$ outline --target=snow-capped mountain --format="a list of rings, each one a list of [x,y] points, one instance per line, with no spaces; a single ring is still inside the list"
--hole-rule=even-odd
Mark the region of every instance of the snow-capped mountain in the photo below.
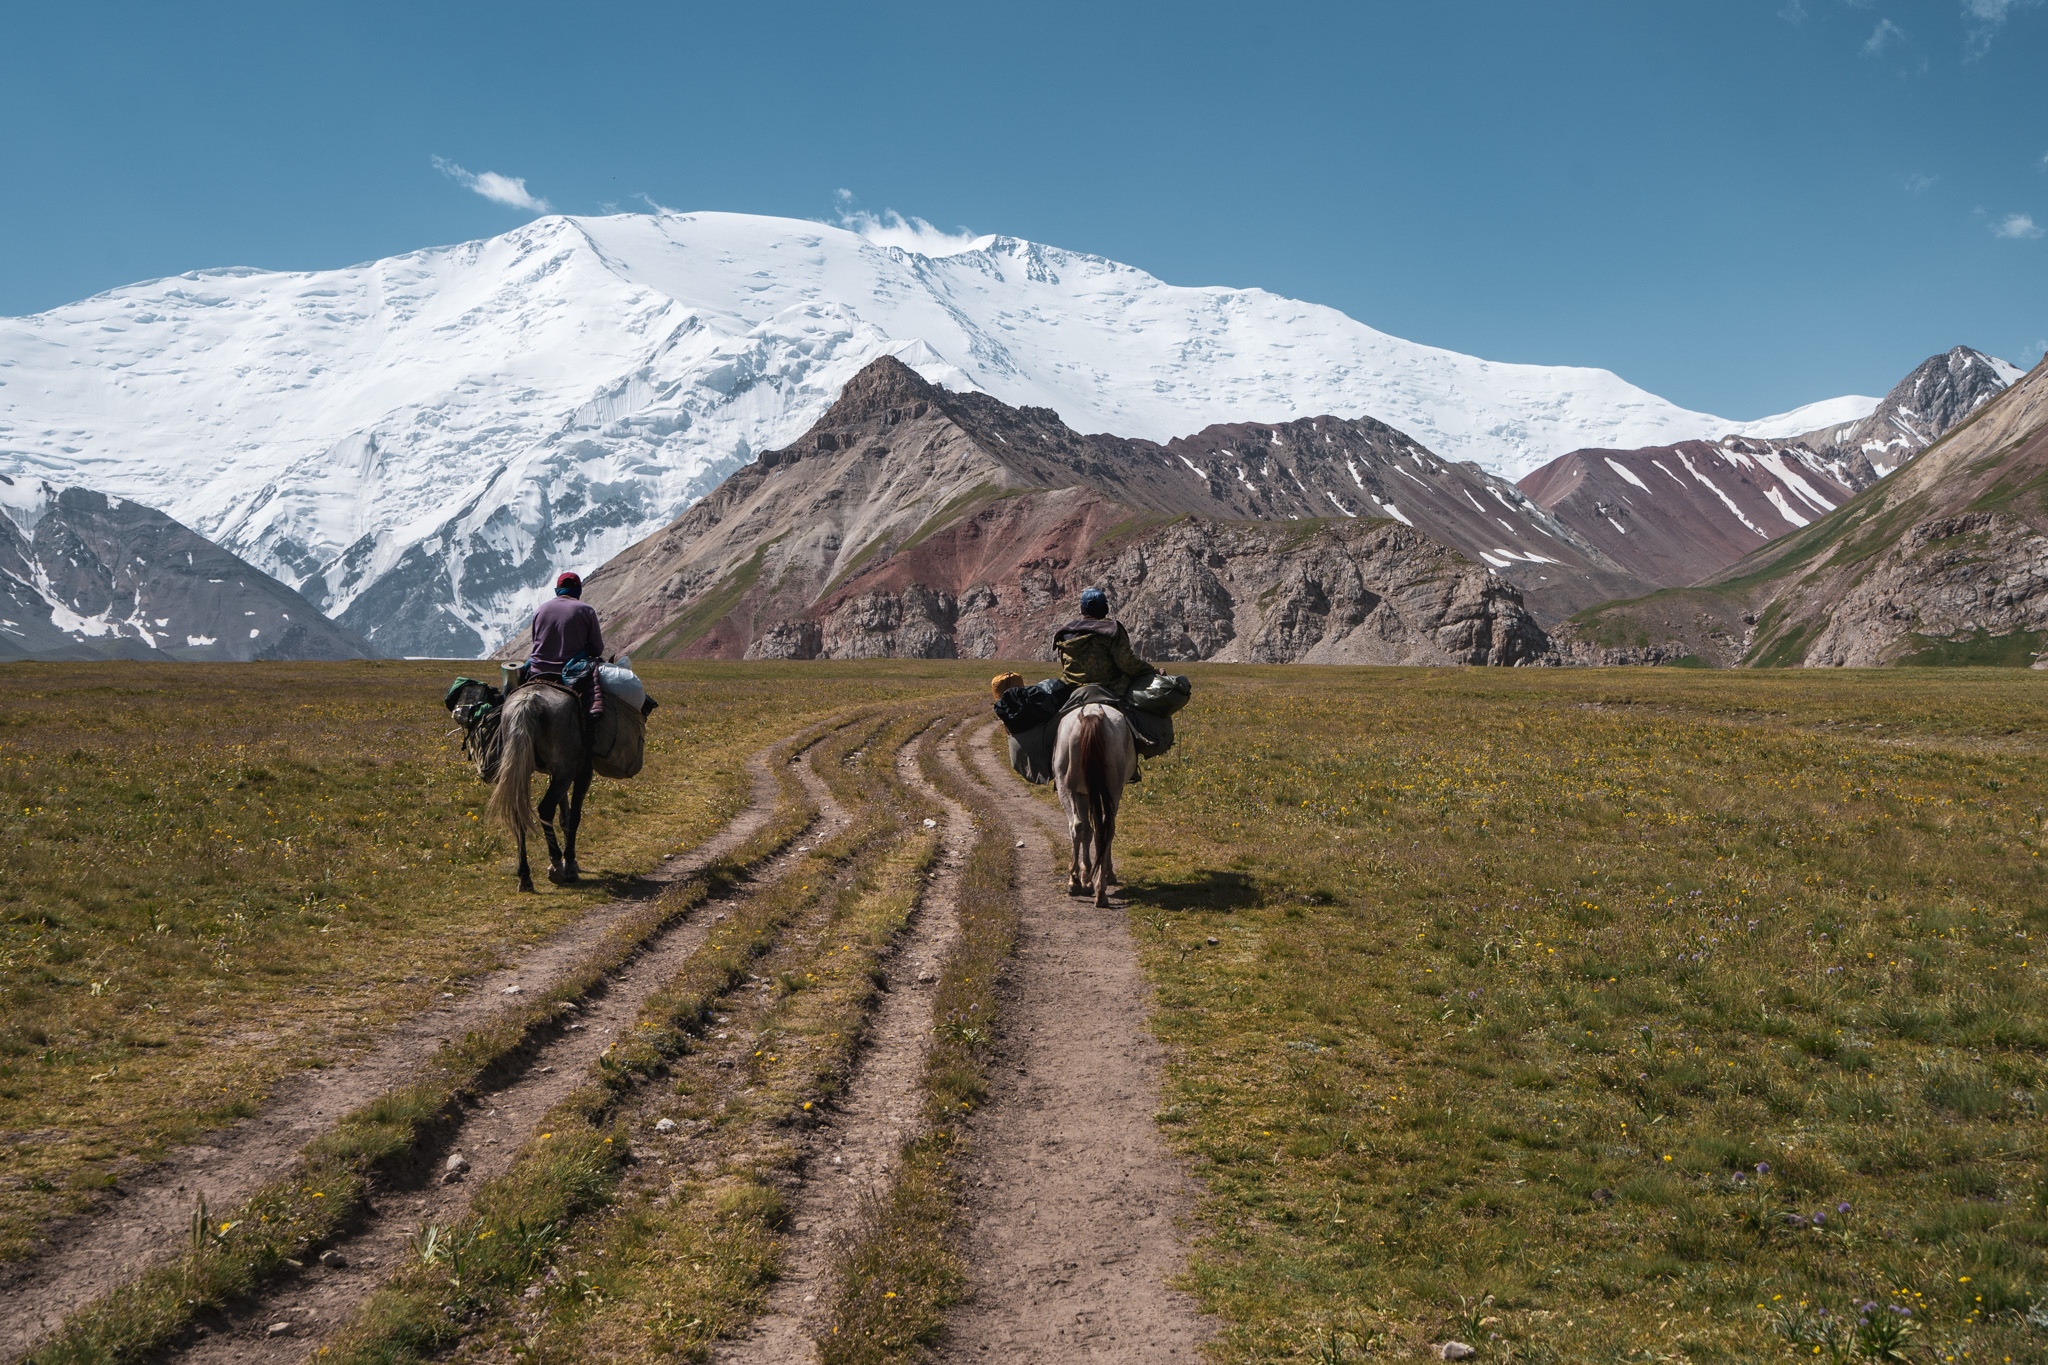
[[[388,653],[472,655],[507,635],[557,566],[593,567],[662,525],[761,450],[787,445],[824,413],[845,381],[878,354],[895,354],[933,382],[1056,411],[1074,428],[1162,440],[1218,422],[1368,415],[1397,427],[1440,456],[1513,478],[1578,447],[1629,448],[1720,435],[1741,425],[1676,407],[1604,370],[1499,364],[1386,336],[1333,310],[1250,289],[1176,287],[1109,260],[998,236],[946,257],[925,257],[810,221],[705,213],[542,219],[499,237],[318,273],[213,270],[135,285],[30,317],[0,320],[0,473],[98,489],[159,507],[286,582]]]
[[[246,661],[260,659],[358,659],[375,655],[365,641],[326,618],[298,593],[153,508],[82,488],[0,477],[0,660],[27,658],[172,658],[194,661]]]

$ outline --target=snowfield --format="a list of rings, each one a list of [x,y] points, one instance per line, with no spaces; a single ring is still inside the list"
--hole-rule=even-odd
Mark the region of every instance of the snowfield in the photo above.
[[[134,285],[31,317],[0,319],[0,474],[94,488],[156,506],[290,584],[391,654],[477,655],[510,634],[556,567],[591,568],[667,522],[743,463],[802,434],[861,365],[887,351],[937,382],[1057,411],[1076,428],[1163,440],[1218,422],[1371,415],[1400,428],[1446,460],[1470,460],[1511,480],[1577,447],[1625,449],[1740,431],[1741,424],[1681,409],[1602,370],[1493,363],[1383,335],[1334,310],[1250,289],[1178,287],[1109,260],[998,236],[946,257],[925,257],[816,222],[717,213],[543,218],[499,237],[318,273],[213,270]],[[1799,410],[1855,415],[1856,398]]]

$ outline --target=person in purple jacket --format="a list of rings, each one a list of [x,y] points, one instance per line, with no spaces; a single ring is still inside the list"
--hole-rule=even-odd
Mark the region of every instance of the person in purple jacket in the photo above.
[[[600,625],[595,609],[579,600],[583,584],[575,572],[562,572],[556,581],[553,598],[536,611],[532,625],[532,647],[528,663],[528,676],[560,680],[566,666],[580,657],[595,661],[602,658],[604,647]]]

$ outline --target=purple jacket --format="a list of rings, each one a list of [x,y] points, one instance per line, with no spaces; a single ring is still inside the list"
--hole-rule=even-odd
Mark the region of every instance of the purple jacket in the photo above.
[[[532,626],[533,642],[529,662],[531,668],[539,672],[559,673],[567,663],[580,655],[601,657],[604,649],[598,617],[592,607],[573,597],[555,596],[536,611]]]

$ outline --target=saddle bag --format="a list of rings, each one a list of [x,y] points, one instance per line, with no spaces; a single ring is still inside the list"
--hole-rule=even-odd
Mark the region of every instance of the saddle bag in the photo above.
[[[1033,685],[1014,687],[1004,691],[993,703],[994,713],[1013,737],[1057,719],[1075,686],[1057,678],[1050,678]]]
[[[1008,737],[1012,770],[1029,783],[1042,786],[1053,781],[1053,757],[1058,728],[1056,719],[1019,734],[1013,733]]]
[[[597,775],[620,780],[632,778],[640,772],[644,761],[645,739],[645,717],[640,709],[624,705],[607,706],[594,726],[591,736],[592,768]]]
[[[457,677],[444,697],[444,705],[463,730],[462,749],[477,771],[480,780],[488,784],[495,782],[501,747],[499,728],[505,693],[498,688],[473,678]]]
[[[1126,710],[1125,715],[1132,728],[1136,750],[1141,757],[1150,758],[1162,757],[1172,749],[1175,740],[1174,723],[1171,715],[1164,715],[1135,710]]]

